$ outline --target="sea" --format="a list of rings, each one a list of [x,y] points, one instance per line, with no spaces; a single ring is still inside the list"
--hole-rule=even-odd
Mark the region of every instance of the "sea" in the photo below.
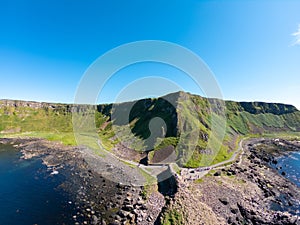
[[[74,224],[72,217],[76,212],[70,199],[70,195],[62,190],[63,189],[58,186],[63,183],[65,179],[62,174],[51,175],[51,171],[47,170],[47,168],[40,159],[21,159],[21,153],[11,145],[0,145],[0,225],[53,225]]]
[[[299,187],[300,187],[300,152],[290,152],[286,154],[277,158],[276,157],[277,163],[276,165],[272,164],[270,165],[273,167],[278,170],[279,173],[284,175],[287,178],[294,183]]]
[[[41,160],[37,158],[27,159],[21,159],[21,153],[17,149],[10,145],[0,145],[0,225],[61,225],[74,224],[73,215],[76,215],[76,209],[72,202],[70,193],[66,193],[63,189],[59,187],[66,179],[63,175],[59,173],[54,175],[43,165]],[[300,152],[290,152],[289,154],[278,158],[276,166],[279,173],[284,172],[286,177],[300,187]]]

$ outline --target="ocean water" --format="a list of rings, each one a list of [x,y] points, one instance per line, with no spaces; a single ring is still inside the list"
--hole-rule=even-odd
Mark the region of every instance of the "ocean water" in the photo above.
[[[67,193],[64,192],[57,186],[63,182],[64,178],[62,175],[50,175],[51,171],[47,171],[46,166],[42,164],[41,160],[37,159],[24,160],[20,159],[21,153],[11,146],[0,144],[0,225],[31,225],[35,224],[39,225],[74,224],[72,217],[74,214],[74,209]]]
[[[300,152],[290,152],[289,154],[277,158],[278,163],[275,165],[273,164],[272,166],[277,169],[280,174],[285,173],[285,175],[283,175],[294,183],[299,187],[300,187]]]

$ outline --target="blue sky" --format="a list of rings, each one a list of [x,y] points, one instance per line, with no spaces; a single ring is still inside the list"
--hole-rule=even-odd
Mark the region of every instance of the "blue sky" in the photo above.
[[[100,56],[111,49],[129,42],[144,40],[162,40],[176,43],[189,49],[201,57],[214,73],[225,99],[244,101],[257,101],[280,102],[292,104],[300,109],[300,1],[242,1],[158,0],[147,1],[139,0],[132,1],[68,0],[26,0],[2,0],[0,4],[0,26],[1,30],[0,41],[0,98],[18,99],[57,102],[73,102],[77,87],[86,69]],[[99,98],[100,103],[114,101],[114,96],[129,83],[144,76],[160,76],[173,81],[185,91],[199,93],[190,79],[172,68],[156,64],[146,63],[126,68],[115,75],[109,82]]]

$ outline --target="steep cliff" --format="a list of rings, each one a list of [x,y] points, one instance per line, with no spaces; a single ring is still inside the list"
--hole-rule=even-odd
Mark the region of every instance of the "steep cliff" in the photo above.
[[[143,150],[152,151],[149,156],[151,162],[161,162],[174,152],[176,158],[184,158],[183,165],[194,167],[205,164],[202,157],[212,155],[218,151],[213,163],[229,158],[236,147],[238,138],[242,135],[271,133],[278,132],[300,132],[300,113],[294,106],[274,103],[252,102],[237,102],[229,101],[223,102],[216,99],[209,99],[183,92],[177,92],[158,98],[137,100],[137,101],[115,104],[96,105],[95,110],[87,112],[93,114],[97,131],[105,146],[112,149],[117,143],[132,143],[125,147],[139,151]],[[71,144],[76,144],[73,135],[72,112],[85,112],[85,107],[81,105],[45,103],[9,100],[0,100],[0,131],[2,135],[12,133],[37,132],[47,133],[46,138],[52,133],[60,134],[56,139],[62,138],[69,135]],[[137,144],[129,141],[135,137],[141,142]],[[125,126],[130,127],[130,133],[124,131]]]

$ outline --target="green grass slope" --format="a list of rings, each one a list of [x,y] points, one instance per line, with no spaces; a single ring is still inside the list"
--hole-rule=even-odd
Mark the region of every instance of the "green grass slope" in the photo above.
[[[72,115],[70,111],[70,106],[62,104],[54,104],[30,102],[18,101],[4,100],[0,100],[0,137],[10,136],[14,135],[21,136],[26,136],[39,137],[46,138],[50,140],[57,140],[69,145],[75,145],[75,140],[73,135],[72,120]]]
[[[256,102],[237,102],[229,101],[223,102],[183,92],[177,92],[159,98],[147,99],[124,103],[99,105],[91,111],[96,128],[103,145],[108,149],[112,149],[118,143],[129,143],[129,147],[137,151],[150,150],[149,157],[149,162],[159,162],[168,156],[173,150],[176,159],[182,166],[193,167],[203,166],[229,159],[237,147],[240,137],[250,135],[263,135],[275,133],[295,133],[300,132],[300,113],[294,106],[281,104]],[[70,145],[76,145],[75,138],[73,134],[72,113],[80,108],[71,105],[5,100],[0,100],[0,137],[13,136],[25,136],[42,137],[51,140],[58,140]],[[151,128],[151,120],[161,118],[156,125]]]

